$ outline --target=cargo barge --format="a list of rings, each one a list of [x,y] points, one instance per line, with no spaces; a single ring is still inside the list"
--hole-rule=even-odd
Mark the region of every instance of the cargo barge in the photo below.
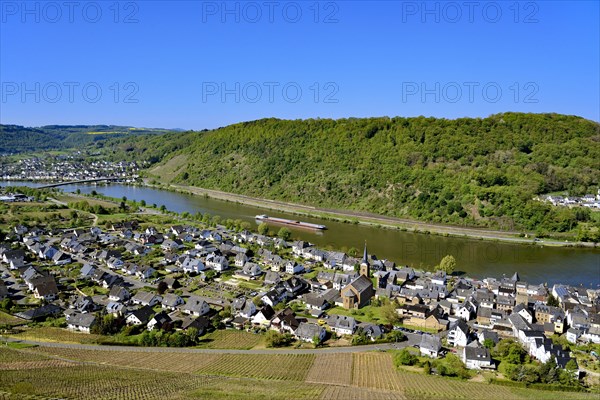
[[[319,230],[319,231],[327,229],[325,225],[313,224],[311,223],[285,219],[281,218],[270,217],[267,215],[256,215],[256,220],[275,224],[284,225],[292,227]]]

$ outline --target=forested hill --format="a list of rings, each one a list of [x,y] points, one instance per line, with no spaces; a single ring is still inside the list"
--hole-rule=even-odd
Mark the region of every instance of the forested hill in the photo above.
[[[465,118],[453,120],[429,118],[394,118],[290,120],[267,119],[237,124],[206,132],[191,132],[132,140],[122,139],[112,142],[114,156],[148,160],[158,163],[148,173],[160,180],[261,197],[326,207],[366,211],[398,217],[410,217],[426,221],[519,230],[569,231],[591,218],[589,210],[558,210],[531,199],[538,194],[567,190],[572,194],[596,193],[600,173],[600,124],[579,117],[553,114],[504,113],[481,119]]]
[[[53,150],[80,147],[87,144],[104,140],[108,138],[120,137],[128,135],[153,134],[164,134],[170,130],[158,129],[136,128],[123,126],[103,125],[52,125],[35,128],[25,127],[17,125],[0,125],[0,154],[27,152],[30,151]]]

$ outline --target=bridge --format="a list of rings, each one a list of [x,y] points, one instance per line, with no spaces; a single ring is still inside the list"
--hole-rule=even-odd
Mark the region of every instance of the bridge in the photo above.
[[[124,177],[103,177],[101,178],[87,179],[83,180],[69,181],[49,184],[47,185],[37,187],[40,188],[50,188],[68,185],[73,184],[78,184],[98,182],[105,181],[118,181],[128,179]]]

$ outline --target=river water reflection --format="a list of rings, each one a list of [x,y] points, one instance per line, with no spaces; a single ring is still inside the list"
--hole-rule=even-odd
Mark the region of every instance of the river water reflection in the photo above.
[[[600,249],[580,249],[534,246],[412,233],[361,225],[356,225],[305,217],[300,217],[304,221],[326,225],[328,229],[322,233],[292,229],[294,238],[310,241],[323,248],[347,250],[352,247],[362,250],[365,239],[368,243],[369,253],[417,268],[427,268],[439,263],[442,257],[448,254],[454,255],[457,261],[457,269],[475,278],[511,276],[516,270],[522,279],[532,283],[562,283],[596,288],[600,287]],[[165,205],[170,211],[195,213],[199,212],[219,215],[223,218],[241,219],[256,224],[255,215],[262,214],[298,220],[298,216],[220,200],[156,189],[118,184],[92,185],[79,184],[60,187],[65,191],[73,192],[78,189],[83,193],[89,193],[94,190],[107,196],[139,201],[144,200],[148,204]],[[19,184],[34,186],[39,185],[24,182]],[[0,186],[6,186],[8,182],[1,182]]]

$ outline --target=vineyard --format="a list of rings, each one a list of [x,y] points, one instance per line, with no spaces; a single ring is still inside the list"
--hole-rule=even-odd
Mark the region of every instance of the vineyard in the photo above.
[[[8,325],[12,326],[21,325],[25,323],[26,323],[26,321],[20,318],[18,318],[4,312],[0,311],[0,325]]]
[[[16,334],[10,335],[18,339],[43,342],[77,343],[88,344],[95,344],[104,337],[100,335],[88,334],[70,331],[66,329],[51,327],[38,327],[36,328],[28,329]]]
[[[168,373],[150,373],[146,371],[99,366],[80,365],[70,367],[56,368],[43,368],[12,371],[3,371],[0,375],[0,390],[19,394],[78,399],[123,399],[132,400],[173,398],[180,393],[198,389],[210,382],[212,378],[188,374]]]
[[[119,351],[97,350],[87,350],[64,348],[49,348],[41,347],[36,350],[52,356],[74,360],[110,365],[140,369],[147,369],[174,372],[192,373],[204,366],[211,364],[221,356],[217,354],[211,354],[187,353],[167,351],[146,352],[144,351]]]
[[[31,353],[26,353],[22,351],[16,350],[6,347],[0,347],[0,365],[4,365],[12,363],[19,363],[33,361],[47,360],[48,358],[41,354]]]
[[[203,348],[224,349],[250,349],[258,345],[263,339],[262,335],[253,334],[245,331],[235,330],[217,330],[210,333],[203,337],[199,346],[197,346]]]
[[[350,399],[355,400],[404,400],[408,398],[401,392],[395,392],[371,389],[343,386],[328,385],[320,396],[321,400],[346,400]]]
[[[302,355],[283,354],[281,355],[232,354],[222,354],[217,359],[198,370],[199,373],[208,374],[247,377],[259,379],[280,380],[303,381],[312,365],[315,356],[310,354]]]
[[[163,349],[116,350],[99,348],[92,350],[43,346],[23,349],[0,348],[0,398],[33,398],[32,396],[84,399],[93,398],[124,400],[168,398],[173,399],[193,398],[206,399],[328,399],[392,399],[396,400],[457,399],[476,399],[480,398],[510,400],[534,398],[548,400],[559,398],[563,400],[597,398],[595,394],[542,391],[466,381],[395,370],[390,353],[379,352],[327,354],[206,354]]]
[[[398,391],[403,392],[404,386],[398,378],[401,374],[396,371],[393,365],[391,356],[387,353],[353,353],[353,384],[360,387]]]
[[[306,380],[307,382],[339,385],[352,385],[352,372],[353,358],[351,353],[341,353],[339,354],[317,354],[313,364],[307,375]]]
[[[319,399],[324,389],[322,385],[307,384],[302,382],[282,381],[275,382],[262,380],[239,378],[221,378],[213,381],[208,385],[192,393],[192,398],[203,399],[242,400],[254,399],[269,400],[308,400]]]

